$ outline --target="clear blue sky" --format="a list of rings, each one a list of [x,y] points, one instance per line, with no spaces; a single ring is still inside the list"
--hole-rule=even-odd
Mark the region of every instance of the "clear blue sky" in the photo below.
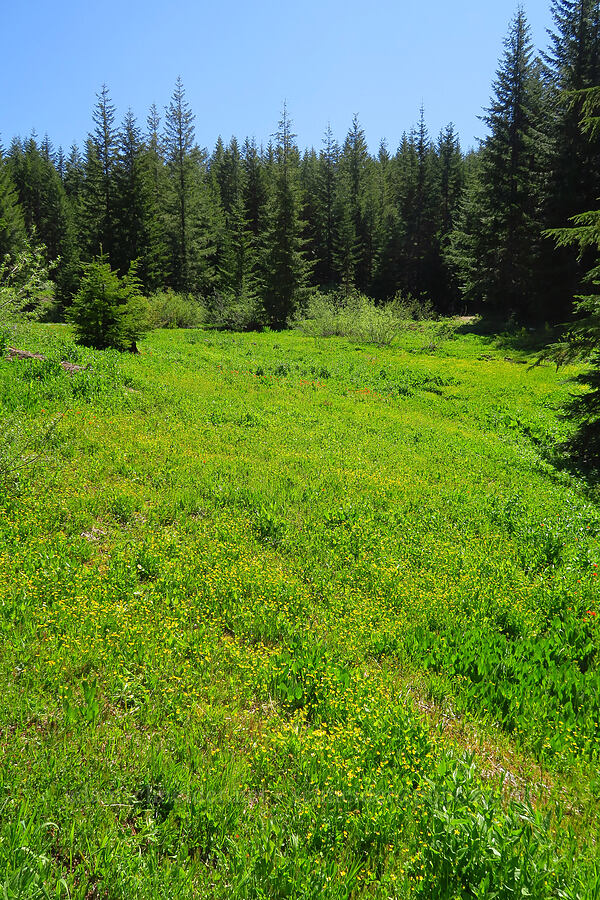
[[[383,136],[394,151],[403,132],[416,123],[421,102],[433,137],[449,120],[456,124],[464,149],[475,145],[485,128],[476,118],[490,99],[492,81],[502,50],[502,44],[518,0],[371,0],[308,0],[293,3],[268,0],[217,2],[181,0],[169,6],[162,0],[104,0],[99,4],[84,0],[26,0],[2,5],[3,42],[0,57],[0,138],[6,147],[15,133],[26,137],[33,128],[67,150],[74,140],[81,145],[92,126],[91,115],[98,89],[106,81],[120,120],[129,106],[144,126],[149,107],[154,101],[162,115],[179,73],[196,116],[197,143],[212,149],[217,138],[254,136],[262,143],[275,131],[282,104],[286,99],[300,147],[319,147],[328,121],[337,139],[342,141],[356,112],[374,152]],[[524,5],[536,48],[546,48],[546,28],[550,25],[549,0],[525,0]]]

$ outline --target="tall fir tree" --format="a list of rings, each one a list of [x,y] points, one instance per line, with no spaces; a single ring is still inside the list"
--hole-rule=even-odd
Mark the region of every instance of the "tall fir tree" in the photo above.
[[[111,264],[114,259],[115,236],[114,171],[117,158],[118,144],[118,136],[115,124],[115,110],[107,87],[104,83],[97,97],[97,102],[93,112],[94,132],[87,137],[84,167],[85,176],[83,185],[81,209],[81,232],[84,245],[82,249],[87,259],[91,259],[101,252],[107,255]]]
[[[379,149],[377,175],[377,191],[379,210],[377,245],[377,254],[373,280],[373,295],[379,300],[391,299],[403,285],[403,273],[404,249],[406,237],[404,221],[400,207],[400,193],[398,155],[391,157],[383,140]],[[406,138],[403,139],[406,147]]]
[[[451,122],[441,132],[438,139],[436,157],[436,177],[439,196],[438,226],[439,230],[437,237],[438,255],[436,262],[438,283],[434,291],[434,297],[438,310],[447,313],[455,311],[459,304],[460,294],[454,270],[448,258],[447,250],[450,244],[451,235],[458,217],[465,179],[465,168],[458,137]]]
[[[524,12],[520,8],[511,24],[504,46],[504,53],[493,85],[494,95],[484,118],[490,132],[482,147],[477,176],[471,180],[469,194],[465,199],[462,216],[453,235],[451,257],[458,267],[464,299],[477,305],[486,304],[488,310],[507,318],[512,315],[523,321],[540,316],[539,279],[540,272],[539,253],[541,225],[541,192],[543,177],[540,153],[542,148],[539,72],[532,59],[533,54],[529,29]]]
[[[551,9],[554,27],[550,34],[550,45],[544,58],[551,102],[546,128],[550,145],[544,216],[548,228],[566,227],[570,217],[590,209],[600,193],[600,136],[580,131],[582,91],[600,85],[600,0],[552,0]],[[588,266],[587,251],[580,260],[565,247],[556,249],[548,238],[543,246],[545,278],[543,282],[552,320],[562,320],[570,313],[572,296],[578,291]]]
[[[170,103],[166,110],[166,120],[164,140],[169,177],[173,200],[173,215],[171,228],[173,275],[175,288],[186,291],[191,289],[192,283],[190,270],[191,236],[191,209],[193,202],[196,184],[192,154],[195,144],[194,115],[186,100],[182,79],[178,77]]]
[[[166,202],[166,173],[160,133],[160,118],[156,105],[152,104],[147,119],[147,127],[142,165],[146,175],[148,189],[146,230],[147,234],[147,245],[143,268],[143,279],[147,291],[158,290],[169,282],[169,251],[167,239],[165,206]]]
[[[264,165],[254,139],[246,139],[243,150],[242,159],[244,174],[244,204],[245,216],[254,240],[257,245],[265,223],[267,200],[266,174]]]
[[[453,229],[461,198],[464,182],[464,166],[459,139],[453,124],[449,123],[442,131],[439,136],[437,146],[439,191],[440,195],[440,230],[442,237],[448,235]]]
[[[128,271],[131,263],[135,260],[141,261],[146,248],[146,223],[148,215],[148,188],[142,163],[144,148],[141,131],[131,109],[128,109],[118,134],[118,147],[114,173],[114,196],[116,238],[113,265],[121,275]],[[143,272],[138,271],[143,284]]]
[[[257,260],[252,231],[246,215],[245,193],[246,185],[246,173],[238,141],[233,137],[226,148],[219,137],[210,165],[211,179],[215,198],[213,205],[213,230],[219,233],[217,261],[218,276],[216,302],[219,308],[219,316],[237,326],[247,326],[253,319],[256,303],[256,280]]]
[[[545,355],[554,359],[558,366],[579,358],[590,364],[573,379],[587,390],[572,395],[566,406],[566,415],[575,427],[564,449],[577,461],[598,470],[600,466],[600,208],[574,215],[568,227],[553,229],[548,236],[555,240],[559,248],[577,248],[579,257],[585,252],[592,263],[584,281],[585,293],[574,297],[574,318],[568,325],[561,341],[548,349]],[[600,86],[582,89],[577,95],[582,115],[581,125],[584,136],[594,136],[600,134]]]
[[[19,204],[17,193],[8,165],[0,153],[0,262],[7,255],[13,256],[24,244],[26,233],[23,212]]]
[[[11,169],[28,232],[35,235],[37,240],[43,244],[47,262],[57,261],[54,277],[57,285],[56,298],[61,306],[67,306],[78,284],[78,254],[75,225],[71,208],[62,182],[54,165],[47,140],[45,149],[31,136],[19,150],[15,149],[11,158]]]
[[[338,160],[340,151],[339,146],[335,140],[329,123],[323,141],[323,146],[319,156],[317,174],[317,197],[315,230],[317,235],[317,242],[315,278],[318,284],[327,287],[332,287],[335,282],[334,253],[335,225],[335,204]]]
[[[56,154],[55,165],[56,170],[61,180],[64,185],[64,181],[66,172],[66,160],[62,146],[59,146],[58,150]]]
[[[65,167],[63,179],[65,190],[74,211],[78,210],[83,189],[83,185],[85,176],[84,171],[84,163],[77,145],[73,144],[65,161]]]
[[[268,211],[268,221],[265,237],[263,265],[264,288],[263,301],[266,322],[274,328],[282,328],[303,301],[307,288],[309,269],[303,250],[302,236],[304,228],[301,216],[301,199],[299,185],[299,155],[294,139],[291,122],[285,103],[276,136],[277,143],[274,149],[273,173],[274,177]]]
[[[194,115],[186,99],[182,79],[178,77],[170,103],[166,110],[164,141],[169,191],[170,220],[168,229],[171,246],[171,258],[172,286],[178,290],[197,293],[209,293],[214,283],[214,272],[212,266],[214,248],[211,244],[209,229],[210,212],[203,180],[205,165],[205,157],[195,143]]]
[[[334,222],[332,256],[336,281],[340,284],[344,294],[348,295],[355,290],[357,283],[357,272],[361,256],[361,245],[352,208],[352,191],[349,174],[345,169],[340,167],[339,177],[337,179],[333,208],[333,218]]]
[[[366,218],[364,212],[365,186],[369,161],[369,157],[365,134],[355,113],[341,152],[339,162],[341,180],[343,184],[340,188],[338,199],[338,248],[342,248],[343,242],[342,237],[345,233],[346,248],[344,252],[346,259],[346,270],[344,278],[348,278],[350,261],[353,260],[354,273],[353,277],[355,285],[362,290],[367,290],[370,278],[371,262],[369,251]],[[347,206],[347,210],[342,209],[341,203]]]
[[[305,256],[309,262],[312,276],[313,278],[320,250],[319,244],[318,221],[319,208],[318,187],[318,157],[315,149],[311,148],[303,153],[301,160],[299,172],[299,178],[301,197],[301,215],[304,223],[303,242]]]

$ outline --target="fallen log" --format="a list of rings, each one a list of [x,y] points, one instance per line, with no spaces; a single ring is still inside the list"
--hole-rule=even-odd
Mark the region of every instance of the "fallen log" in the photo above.
[[[6,347],[7,359],[11,360],[16,359],[31,359],[44,360],[48,359],[44,355],[12,347]],[[60,364],[63,369],[71,374],[75,372],[82,371],[88,367],[79,365],[66,361],[61,361]]]

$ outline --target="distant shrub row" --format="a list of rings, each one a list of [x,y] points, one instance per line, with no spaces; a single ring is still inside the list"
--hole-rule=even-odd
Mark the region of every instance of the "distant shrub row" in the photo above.
[[[148,297],[144,297],[135,262],[123,277],[112,269],[106,256],[102,255],[85,266],[83,279],[67,315],[74,326],[77,342],[98,349],[136,350],[136,340],[149,330],[157,328],[194,328],[204,326],[239,331],[260,328],[264,321],[260,302],[253,291],[245,292],[240,296],[218,291],[205,299],[161,289]],[[379,305],[355,290],[348,292],[313,292],[287,324],[309,335],[325,337],[339,336],[380,345],[389,345],[408,321],[432,316],[433,310],[428,301],[398,294],[390,303]],[[4,284],[0,291],[0,327],[16,319],[39,318],[52,306],[52,292],[49,286],[48,273],[39,250],[29,250],[9,271],[7,262],[0,267],[0,279]]]
[[[323,293],[314,291],[304,306],[288,324],[306,334],[319,337],[339,336],[382,346],[390,344],[408,322],[433,316],[431,305],[418,299],[399,295],[390,303],[378,305],[361,293]],[[161,328],[195,328],[205,326],[227,330],[242,331],[261,327],[260,309],[255,299],[250,297],[238,298],[217,292],[207,300],[162,289],[143,301],[139,323],[141,330]]]
[[[338,336],[383,346],[389,345],[405,326],[407,322],[432,317],[434,313],[430,304],[419,299],[399,295],[390,303],[378,305],[361,293],[353,292],[348,295],[340,293],[323,293],[314,291],[308,299],[305,305],[288,324],[308,335],[321,337]],[[242,331],[261,327],[260,309],[255,299],[250,297],[237,298],[218,291],[207,300],[162,289],[151,295],[146,302],[145,324],[148,329],[163,328],[193,328],[205,326],[234,331]]]

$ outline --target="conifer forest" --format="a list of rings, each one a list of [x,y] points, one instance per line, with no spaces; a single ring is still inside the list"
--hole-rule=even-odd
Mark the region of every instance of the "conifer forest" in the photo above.
[[[382,144],[373,156],[357,116],[343,138],[325,129],[321,148],[299,149],[290,112],[284,105],[272,140],[265,147],[246,137],[221,140],[210,150],[202,149],[199,121],[187,102],[183,82],[179,78],[164,112],[153,106],[142,124],[131,109],[118,124],[108,86],[101,86],[92,114],[93,126],[83,146],[53,147],[51,136],[17,136],[2,152],[0,174],[0,254],[13,253],[27,234],[43,245],[49,262],[56,260],[56,318],[64,316],[79,285],[83,265],[101,254],[122,275],[135,260],[145,294],[166,288],[200,297],[213,315],[249,327],[261,324],[281,328],[294,314],[311,288],[348,292],[356,289],[382,304],[400,295],[426,301],[438,314],[486,310],[518,321],[564,322],[587,269],[571,250],[558,251],[546,230],[567,226],[571,217],[594,208],[600,193],[600,135],[581,132],[581,93],[600,83],[599,4],[553,0],[554,29],[544,50],[533,48],[524,11],[518,11],[510,25],[481,128],[488,134],[476,150],[463,151],[451,122],[436,137],[429,133],[423,109],[395,149]]]

